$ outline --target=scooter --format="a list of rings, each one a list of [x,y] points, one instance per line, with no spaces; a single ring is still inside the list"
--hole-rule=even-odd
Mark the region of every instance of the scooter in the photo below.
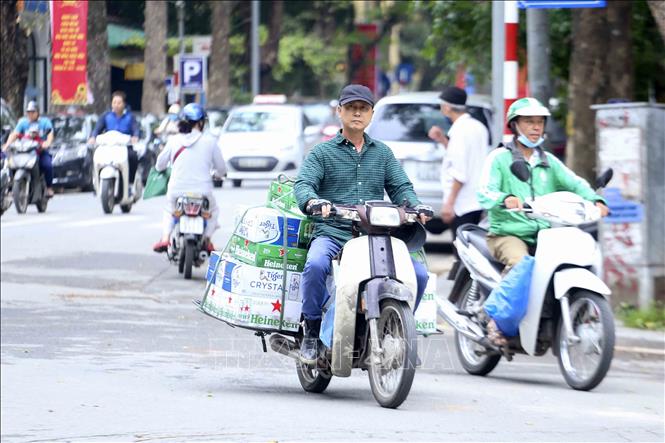
[[[203,234],[211,214],[208,209],[209,201],[201,194],[187,194],[177,198],[173,217],[176,223],[171,235],[167,255],[170,261],[177,263],[179,273],[184,274],[184,279],[191,279],[192,273],[192,266],[198,267],[207,262],[208,254],[204,243]]]
[[[0,153],[0,215],[4,214],[5,211],[11,206],[12,202],[12,180],[10,171],[8,165],[7,159],[4,153]]]
[[[7,161],[11,176],[13,181],[11,185],[13,200],[17,213],[21,214],[25,213],[29,204],[36,204],[38,212],[42,213],[46,211],[49,198],[46,193],[46,182],[44,174],[40,171],[39,162],[39,150],[41,146],[41,142],[38,136],[33,135],[19,137],[10,147],[10,153]],[[4,205],[4,195],[3,197],[3,207]]]
[[[566,382],[572,389],[588,391],[597,386],[607,374],[613,357],[615,338],[613,314],[608,300],[611,291],[602,280],[602,254],[592,234],[596,231],[601,212],[594,204],[570,192],[554,192],[525,202],[523,211],[529,218],[546,220],[551,228],[539,230],[526,314],[520,322],[518,337],[508,337],[507,346],[497,347],[488,340],[484,324],[478,315],[490,293],[500,283],[503,264],[493,258],[486,243],[487,231],[477,225],[467,224],[459,226],[455,243],[459,256],[448,278],[455,280],[447,300],[438,299],[439,310],[446,321],[456,329],[455,340],[457,354],[461,364],[468,373],[483,376],[489,374],[498,364],[503,355],[509,362],[516,353],[542,357],[551,347]],[[518,161],[511,166],[511,170],[520,180],[528,182],[530,175],[527,165]],[[609,170],[597,180],[597,188],[604,187],[611,178],[613,171]]]
[[[138,169],[133,183],[129,184],[129,177],[128,147],[130,143],[130,136],[116,131],[109,131],[96,137],[96,147],[93,159],[94,167],[94,185],[96,193],[100,199],[104,213],[109,214],[113,212],[115,204],[119,204],[123,213],[129,213],[132,207],[142,196],[143,184],[141,177],[141,173]]]
[[[408,251],[418,249],[425,243],[426,234],[415,211],[409,208],[396,206],[384,201],[370,201],[363,205],[353,206],[333,205],[330,218],[337,220],[350,220],[356,233],[363,231],[368,235],[357,236],[348,242],[332,263],[332,280],[336,289],[329,299],[328,308],[324,313],[322,325],[333,324],[332,349],[319,345],[319,356],[316,367],[311,368],[299,361],[298,354],[303,337],[302,329],[290,336],[274,333],[268,339],[273,350],[296,360],[297,375],[304,391],[320,393],[326,389],[333,376],[349,377],[353,367],[368,371],[371,390],[377,402],[385,408],[397,408],[408,396],[415,374],[417,359],[417,344],[416,327],[413,313],[417,288],[415,272]]]

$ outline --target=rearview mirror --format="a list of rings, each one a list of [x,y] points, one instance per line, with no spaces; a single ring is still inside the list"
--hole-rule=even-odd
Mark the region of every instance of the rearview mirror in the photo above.
[[[609,168],[603,172],[596,180],[595,184],[597,189],[602,188],[603,188],[609,183],[613,176],[613,168]]]
[[[517,177],[520,181],[526,182],[530,179],[530,167],[525,160],[516,160],[511,164],[510,169],[513,175]]]

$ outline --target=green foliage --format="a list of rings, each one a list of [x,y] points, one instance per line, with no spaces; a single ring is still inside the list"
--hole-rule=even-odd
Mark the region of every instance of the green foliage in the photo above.
[[[631,305],[623,303],[619,306],[618,315],[626,326],[635,328],[655,330],[661,330],[665,329],[665,305],[662,303],[655,303],[649,308],[640,310]]]

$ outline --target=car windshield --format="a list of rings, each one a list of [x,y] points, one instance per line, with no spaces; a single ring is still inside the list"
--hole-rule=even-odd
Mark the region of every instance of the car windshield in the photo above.
[[[438,104],[431,104],[404,103],[402,104],[389,104],[376,111],[369,133],[370,137],[376,138],[383,141],[407,141],[432,142],[427,133],[433,125],[440,126],[446,133],[450,127],[450,125],[440,112]]]
[[[226,128],[226,132],[282,132],[294,127],[294,123],[291,115],[283,112],[263,111],[241,111],[233,114],[229,117],[230,119]]]
[[[56,117],[51,120],[54,128],[54,133],[55,137],[63,139],[82,141],[86,140],[85,120],[80,117]]]
[[[313,125],[318,125],[325,124],[334,119],[334,109],[327,103],[315,103],[313,104],[307,104],[303,105],[303,111],[309,120]]]

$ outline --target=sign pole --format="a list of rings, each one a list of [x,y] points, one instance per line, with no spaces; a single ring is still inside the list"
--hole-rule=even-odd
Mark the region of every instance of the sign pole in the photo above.
[[[518,23],[519,15],[516,1],[504,1],[505,49],[503,85],[504,109],[504,117],[510,105],[517,99],[518,89],[518,60],[517,56],[518,38]],[[504,120],[504,135],[503,139],[504,143],[511,140],[512,135]]]
[[[505,45],[504,22],[504,5],[500,2],[496,1],[492,3],[492,104],[494,116],[492,122],[491,142],[493,146],[497,146],[502,139],[504,125],[503,108],[504,110],[503,89],[503,65]]]

